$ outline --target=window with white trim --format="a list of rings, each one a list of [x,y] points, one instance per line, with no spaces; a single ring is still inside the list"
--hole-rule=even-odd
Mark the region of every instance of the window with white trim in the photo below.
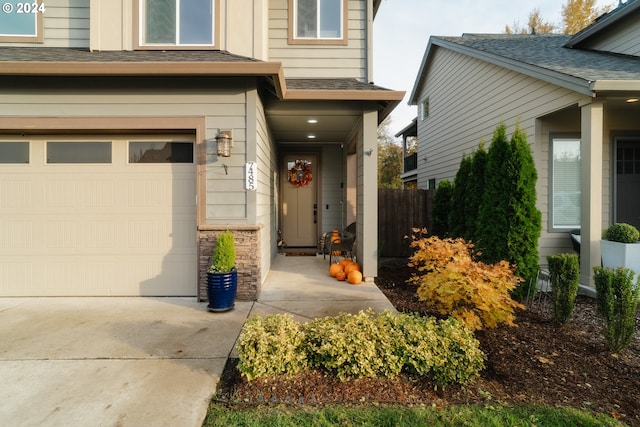
[[[550,207],[550,229],[558,231],[563,231],[580,228],[581,222],[581,160],[580,147],[581,143],[579,138],[552,138],[551,147],[550,178],[551,182]]]
[[[343,40],[345,37],[344,31],[345,15],[345,2],[348,0],[292,0],[293,10],[293,40]]]
[[[217,0],[139,0],[139,46],[214,46],[215,42],[216,4]]]
[[[0,41],[5,42],[43,42],[42,29],[42,16],[46,10],[43,2],[10,0],[2,0],[2,10],[0,10]]]

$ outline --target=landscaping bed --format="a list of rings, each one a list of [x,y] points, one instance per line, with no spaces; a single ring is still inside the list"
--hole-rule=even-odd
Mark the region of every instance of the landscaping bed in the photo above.
[[[439,407],[455,404],[477,403],[498,404],[533,404],[569,406],[609,414],[632,426],[640,426],[640,340],[637,323],[634,338],[630,347],[617,355],[607,352],[601,330],[602,326],[595,312],[595,300],[578,296],[573,318],[566,326],[559,326],[550,320],[550,314],[543,301],[525,311],[518,311],[516,321],[518,327],[501,327],[475,333],[487,358],[481,376],[465,386],[441,386],[429,380],[402,375],[392,379],[359,379],[342,382],[333,376],[316,371],[308,371],[290,378],[281,376],[257,379],[249,382],[241,377],[235,367],[237,360],[229,360],[215,398],[229,404],[252,405],[279,403],[314,405],[333,403],[347,403],[356,404],[376,402],[406,404],[424,404]],[[416,297],[414,286],[405,283],[412,271],[403,261],[387,262],[380,267],[377,285],[399,311],[432,315]]]

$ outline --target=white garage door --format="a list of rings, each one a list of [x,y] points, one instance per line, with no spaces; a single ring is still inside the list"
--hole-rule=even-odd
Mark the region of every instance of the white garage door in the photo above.
[[[147,137],[101,136],[82,137],[74,136],[0,137],[0,296],[134,296],[194,296],[197,288],[196,223],[196,180],[193,137],[189,136],[168,137],[155,135]]]

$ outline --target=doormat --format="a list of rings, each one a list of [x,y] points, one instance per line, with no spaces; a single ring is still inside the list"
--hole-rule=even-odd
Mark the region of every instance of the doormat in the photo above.
[[[316,256],[316,253],[314,252],[302,251],[290,251],[292,252],[287,251],[286,254],[286,256]]]

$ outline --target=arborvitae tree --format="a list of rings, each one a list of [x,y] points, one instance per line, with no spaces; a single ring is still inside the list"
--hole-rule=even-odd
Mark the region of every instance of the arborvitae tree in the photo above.
[[[482,252],[482,260],[490,264],[504,259],[517,267],[516,273],[526,280],[513,292],[516,298],[524,296],[530,280],[535,278],[538,268],[538,241],[541,230],[541,215],[536,206],[536,189],[537,173],[529,145],[524,132],[517,127],[509,143],[506,137],[506,127],[502,124],[496,129],[488,155],[486,177],[486,187],[478,220],[478,231],[477,246]]]
[[[509,254],[508,261],[517,265],[516,273],[525,279],[520,288],[516,290],[516,294],[528,285],[529,281],[535,279],[539,267],[538,242],[541,232],[541,214],[536,205],[536,190],[537,172],[526,134],[517,126],[510,142],[511,148],[511,160],[510,164],[514,174],[513,188],[509,196],[512,202],[512,218],[508,233],[508,239],[507,243]]]
[[[474,242],[478,240],[477,223],[480,207],[482,203],[483,195],[485,190],[487,159],[487,152],[484,147],[484,141],[481,142],[478,149],[474,152],[472,157],[471,178],[468,187],[468,193],[466,198],[465,215],[465,219],[468,236],[464,236],[469,240]]]
[[[507,139],[505,125],[501,124],[496,128],[487,156],[485,189],[478,215],[476,228],[477,232],[475,244],[477,249],[481,250],[483,261],[491,265],[502,260],[509,260],[509,256],[507,244],[508,240],[508,231],[511,223],[510,212],[510,206],[512,201],[510,196],[513,179],[513,173],[509,171],[508,162],[510,155],[510,145]]]
[[[449,224],[450,236],[455,238],[460,237],[468,241],[470,232],[467,227],[466,214],[466,210],[467,196],[470,190],[472,166],[473,162],[472,157],[464,155],[462,159],[457,173],[454,182],[449,217]]]
[[[449,181],[445,179],[439,183],[436,193],[433,200],[432,223],[430,233],[443,238],[449,235],[448,219],[451,207],[453,188],[453,184]]]

